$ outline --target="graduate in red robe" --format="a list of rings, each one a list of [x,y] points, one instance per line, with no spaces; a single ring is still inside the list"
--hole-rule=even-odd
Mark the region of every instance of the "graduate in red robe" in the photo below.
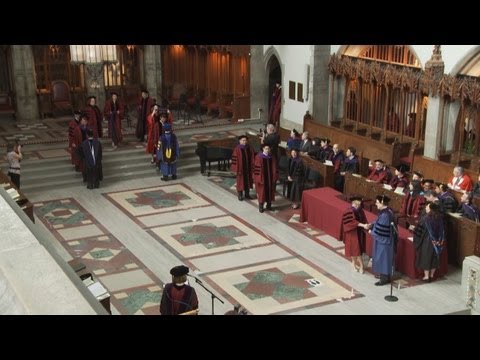
[[[158,105],[154,105],[152,109],[151,113],[148,117],[147,121],[148,127],[147,144],[146,149],[146,153],[151,154],[152,157],[151,162],[153,164],[155,163],[158,140],[162,132],[162,125],[160,122],[159,108]]]
[[[68,147],[70,152],[71,158],[71,162],[74,166],[75,163],[74,158],[75,157],[74,152],[72,149],[72,147],[74,140],[74,131],[75,129],[80,123],[81,112],[77,110],[75,111],[74,112],[74,119],[70,120],[68,126],[68,139],[69,143]]]
[[[362,197],[350,197],[351,205],[343,214],[342,219],[342,239],[345,245],[345,256],[352,257],[352,266],[356,272],[364,273],[364,267],[361,255],[365,252],[366,244],[366,234],[364,230],[368,229],[368,224],[365,213],[362,207]]]
[[[420,181],[416,180],[412,180],[410,184],[409,183],[410,192],[406,194],[405,198],[403,199],[402,206],[400,212],[399,217],[406,217],[407,227],[413,230],[413,228],[418,222],[426,201],[424,195],[422,186]]]
[[[121,123],[124,117],[124,106],[123,102],[118,99],[118,93],[112,91],[111,95],[111,99],[107,100],[105,104],[104,109],[103,116],[107,119],[108,123],[108,135],[112,140],[112,145],[115,149],[123,139],[122,132]]]
[[[259,204],[259,212],[264,213],[264,203],[266,203],[266,210],[272,210],[271,204],[275,199],[276,183],[279,177],[276,158],[271,155],[270,145],[262,144],[262,152],[256,155],[254,165],[254,177],[255,187]]]
[[[83,112],[87,114],[88,120],[88,127],[92,129],[94,133],[94,138],[102,137],[103,133],[102,124],[103,119],[103,115],[100,109],[96,104],[96,96],[91,96],[87,98],[87,105],[84,109]]]
[[[239,143],[235,148],[232,155],[231,171],[236,173],[236,186],[238,194],[238,200],[242,201],[244,199],[251,199],[249,191],[253,186],[253,177],[254,151],[248,143],[248,138],[245,134],[238,137]],[[245,192],[245,196],[243,196],[243,192]]]
[[[147,89],[141,89],[141,97],[138,103],[137,110],[138,113],[137,118],[137,122],[135,135],[139,141],[143,142],[145,136],[148,132],[147,125],[147,118],[151,111],[152,107],[156,102],[154,98],[150,97]]]
[[[86,181],[86,176],[85,172],[83,159],[80,155],[80,149],[81,145],[87,138],[87,131],[89,128],[88,123],[88,119],[86,114],[82,114],[80,119],[80,123],[74,130],[73,134],[72,151],[75,168],[76,172],[82,172],[83,176],[83,180]]]

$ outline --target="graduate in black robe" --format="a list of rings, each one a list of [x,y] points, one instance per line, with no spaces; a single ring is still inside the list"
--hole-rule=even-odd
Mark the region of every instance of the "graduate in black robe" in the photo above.
[[[292,207],[294,209],[298,209],[304,187],[305,175],[306,170],[304,165],[298,153],[298,149],[295,148],[291,150],[291,156],[288,161],[287,174],[286,185],[287,189],[287,197],[293,202]]]
[[[425,213],[422,217],[419,223],[415,228],[414,238],[413,242],[416,250],[416,254],[415,267],[424,271],[423,281],[429,282],[433,279],[435,272],[440,266],[440,257],[445,245],[445,230],[444,219],[440,211],[440,205],[433,203],[428,203],[425,209]]]
[[[87,129],[87,140],[83,141],[79,150],[80,156],[84,161],[86,179],[87,181],[87,189],[99,188],[99,182],[103,180],[102,161],[102,146],[98,139],[94,139],[93,135],[94,133],[92,129]]]

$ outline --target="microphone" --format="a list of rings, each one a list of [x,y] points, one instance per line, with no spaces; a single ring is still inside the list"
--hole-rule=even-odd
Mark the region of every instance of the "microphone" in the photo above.
[[[189,274],[185,274],[189,277],[190,277],[194,278],[197,283],[202,284],[202,281],[193,275]]]

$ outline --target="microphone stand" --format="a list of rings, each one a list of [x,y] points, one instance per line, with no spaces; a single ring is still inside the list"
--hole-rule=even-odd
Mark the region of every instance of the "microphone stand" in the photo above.
[[[393,295],[393,278],[395,271],[395,264],[396,246],[395,241],[393,241],[392,262],[392,272],[390,280],[390,285],[391,283],[390,290],[390,295],[385,296],[384,299],[389,302],[394,302],[398,301],[398,297]],[[390,225],[396,237],[398,240],[398,232],[393,222],[392,221]]]
[[[187,274],[187,276],[194,278],[196,283],[200,285],[202,287],[209,293],[211,294],[211,298],[212,304],[211,302],[212,308],[212,315],[214,315],[214,300],[216,299],[222,303],[223,304],[224,302],[204,285],[202,281],[193,275]]]

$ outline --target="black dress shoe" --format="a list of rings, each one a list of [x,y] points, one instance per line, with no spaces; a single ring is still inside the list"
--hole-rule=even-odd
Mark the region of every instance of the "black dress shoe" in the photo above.
[[[261,213],[265,212],[264,211],[263,205],[259,205],[259,212]]]
[[[177,179],[177,175],[172,175],[172,180],[176,180]]]
[[[267,204],[266,209],[271,211],[272,209],[272,208],[271,204]]]
[[[378,286],[382,286],[387,284],[391,281],[385,280],[381,280],[377,282],[373,285]]]
[[[166,176],[162,176],[161,179],[163,181],[168,181],[168,177]]]
[[[238,192],[238,199],[239,201],[243,201],[244,198],[243,197],[242,192]]]

